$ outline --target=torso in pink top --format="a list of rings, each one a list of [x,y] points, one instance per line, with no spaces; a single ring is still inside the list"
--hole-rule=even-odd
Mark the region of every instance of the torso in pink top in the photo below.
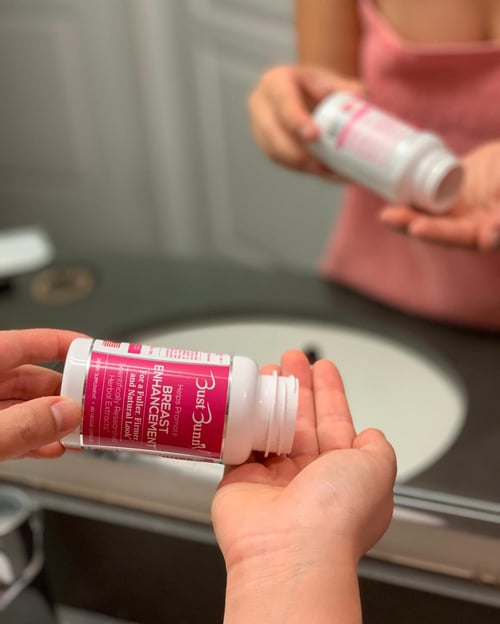
[[[485,253],[447,248],[410,238],[392,231],[378,221],[379,210],[386,202],[363,188],[348,186],[342,210],[321,265],[323,275],[381,301],[411,313],[448,323],[500,331],[500,252]],[[440,135],[455,152],[463,154],[481,143],[500,137],[500,43],[463,44],[451,46],[425,46],[406,42],[394,32],[379,13],[371,0],[359,0],[362,25],[361,60],[361,77],[368,87],[371,99],[375,105],[410,122],[415,126],[433,131]]]

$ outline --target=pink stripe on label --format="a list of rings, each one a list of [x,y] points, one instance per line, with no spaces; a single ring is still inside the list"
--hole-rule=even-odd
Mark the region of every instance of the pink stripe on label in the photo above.
[[[84,446],[111,447],[158,452],[171,456],[178,454],[214,459],[221,459],[229,381],[230,367],[225,365],[174,362],[158,359],[129,357],[94,351],[91,356],[84,398],[82,429]]]
[[[356,121],[367,113],[371,108],[370,104],[365,104],[355,112],[350,118],[340,132],[337,137],[336,143],[337,147],[342,147],[347,138],[348,135]]]
[[[142,345],[140,344],[135,344],[131,343],[128,347],[128,353],[135,354],[140,354],[141,352]]]

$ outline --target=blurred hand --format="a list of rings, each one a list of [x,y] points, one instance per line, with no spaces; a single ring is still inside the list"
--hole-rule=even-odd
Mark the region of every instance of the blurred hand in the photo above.
[[[71,341],[82,335],[73,332],[51,329],[29,329],[21,330],[0,331],[0,460],[22,457],[54,458],[64,454],[64,448],[59,441],[65,435],[75,429],[80,421],[80,406],[68,399],[58,396],[62,377],[60,373],[34,364],[64,359]]]
[[[300,384],[298,417],[293,449],[289,457],[276,457],[265,459],[256,455],[243,465],[227,469],[213,501],[212,514],[216,535],[228,568],[263,554],[272,567],[273,552],[282,558],[282,553],[289,554],[290,560],[331,567],[341,552],[356,564],[359,558],[379,540],[390,522],[393,506],[393,487],[396,471],[396,462],[392,448],[380,431],[370,429],[356,435],[340,376],[333,364],[325,360],[319,361],[311,368],[304,354],[297,351],[289,351],[282,357],[281,368],[267,366],[262,372],[270,374],[276,368],[281,375],[296,375]]]
[[[249,97],[249,108],[253,133],[258,144],[265,154],[278,163],[293,169],[315,174],[321,177],[337,181],[341,179],[336,175],[307,150],[307,143],[318,139],[318,129],[310,114],[318,103],[328,95],[339,90],[349,91],[362,96],[365,90],[360,82],[343,78],[330,71],[319,67],[294,65],[274,67],[265,73]]]
[[[500,244],[500,140],[480,146],[463,158],[465,177],[463,188],[457,200],[448,214],[441,216],[432,216],[406,206],[387,206],[379,216],[383,222],[414,237],[449,246],[475,248],[484,251],[498,249]]]

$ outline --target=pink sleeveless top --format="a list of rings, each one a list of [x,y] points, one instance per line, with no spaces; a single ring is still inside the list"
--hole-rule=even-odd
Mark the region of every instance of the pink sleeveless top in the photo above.
[[[343,206],[321,264],[321,272],[326,277],[385,303],[410,313],[448,323],[491,330],[500,330],[500,252],[481,253],[477,251],[447,248],[411,238],[393,231],[378,221],[379,210],[386,202],[361,187],[350,185],[346,190]],[[396,34],[378,11],[372,0],[359,0],[360,14],[362,24],[360,70],[374,104],[416,125],[437,132],[457,154],[463,154],[481,143],[500,137],[500,43],[483,42],[441,46],[413,44],[404,40]]]

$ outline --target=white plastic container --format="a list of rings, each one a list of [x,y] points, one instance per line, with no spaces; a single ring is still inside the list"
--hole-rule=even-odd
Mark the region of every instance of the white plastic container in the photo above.
[[[298,400],[298,384],[296,378],[273,375],[259,375],[256,362],[246,357],[157,347],[127,343],[78,338],[70,345],[64,369],[61,394],[82,404],[82,419],[79,427],[61,441],[67,447],[146,452],[168,457],[218,462],[233,465],[242,464],[254,450],[266,453],[287,454],[292,449]]]
[[[459,192],[463,177],[463,169],[457,157],[449,151],[441,139],[433,133],[420,131],[389,115],[365,101],[349,93],[337,92],[323,100],[312,114],[320,130],[320,138],[309,145],[312,152],[334,171],[372,190],[392,203],[412,205],[435,214],[443,214],[448,210]]]

